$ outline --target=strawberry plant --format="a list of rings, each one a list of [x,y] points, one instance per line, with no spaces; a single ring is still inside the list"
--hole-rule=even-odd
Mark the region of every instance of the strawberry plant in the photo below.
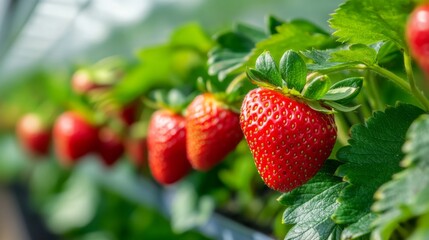
[[[429,118],[429,91],[423,75],[428,73],[429,10],[427,1],[390,0],[346,0],[330,15],[328,31],[305,19],[283,20],[273,16],[268,16],[265,30],[240,23],[210,38],[196,23],[177,28],[166,43],[141,49],[137,52],[139,62],[128,68],[118,58],[111,58],[80,69],[73,74],[70,86],[75,92],[70,98],[64,97],[60,100],[64,108],[73,109],[60,115],[54,126],[54,144],[60,159],[69,164],[90,153],[97,153],[107,165],[114,164],[126,151],[138,169],[148,162],[150,171],[137,172],[145,177],[152,177],[162,185],[173,185],[178,197],[172,202],[172,226],[178,233],[205,223],[212,212],[222,213],[251,227],[287,239],[428,239],[429,193],[428,145]],[[46,154],[49,144],[33,145],[21,126],[17,129],[25,147],[39,154]]]
[[[335,33],[330,36],[308,22],[298,21],[283,22],[274,18],[269,19],[269,35],[257,34],[262,39],[245,42],[241,48],[235,47],[232,39],[252,39],[248,29],[239,28],[218,38],[218,46],[211,54],[210,68],[212,73],[222,77],[242,73],[247,65],[247,77],[260,88],[250,91],[244,100],[241,112],[241,124],[261,177],[268,186],[276,190],[286,192],[277,201],[287,206],[282,222],[291,226],[285,239],[406,239],[424,239],[428,237],[423,231],[426,211],[422,205],[425,182],[424,172],[417,173],[417,166],[422,163],[424,137],[416,138],[424,132],[424,117],[429,108],[429,102],[420,86],[417,68],[413,68],[411,52],[424,71],[424,40],[427,27],[425,7],[408,1],[366,1],[348,0],[337,9],[329,22]],[[410,181],[411,175],[423,180],[417,189]],[[311,131],[319,131],[324,128],[327,135],[312,136]],[[282,56],[283,52],[288,49],[299,50],[298,55],[291,50]],[[304,148],[314,140],[317,145]],[[410,194],[399,194],[407,188]],[[337,147],[332,147],[338,135]],[[318,156],[312,155],[317,152],[324,153]],[[313,123],[306,122],[314,118]],[[338,125],[338,134],[334,130]],[[330,87],[329,81],[335,82]],[[230,41],[223,40],[228,36]]]

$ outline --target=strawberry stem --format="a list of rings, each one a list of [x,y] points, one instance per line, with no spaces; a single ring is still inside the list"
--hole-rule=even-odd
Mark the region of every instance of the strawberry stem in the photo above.
[[[380,110],[384,109],[383,105],[384,105],[381,99],[378,89],[377,83],[373,72],[369,71],[367,71],[366,77],[367,81],[365,81],[366,83],[366,88],[368,91],[368,95],[371,96],[367,99],[370,101],[371,108],[374,110]]]
[[[243,72],[234,78],[228,86],[225,92],[228,94],[230,94],[235,91],[242,82],[247,78],[246,72]]]
[[[404,79],[400,77],[388,70],[377,65],[370,65],[372,66],[368,66],[368,68],[382,76],[383,76],[392,81],[400,87],[404,89],[405,91],[410,92],[411,92],[411,89],[409,83]]]
[[[418,89],[415,82],[411,63],[411,58],[408,52],[409,51],[404,51],[403,58],[404,56],[404,63],[405,69],[411,90],[411,93],[418,99],[425,109],[427,111],[429,111],[429,100],[424,96],[423,92]]]
[[[344,113],[334,114],[336,124],[338,129],[337,132],[338,133],[337,138],[339,142],[343,145],[347,145],[349,137],[348,132],[350,128],[350,127],[348,123],[345,118]]]

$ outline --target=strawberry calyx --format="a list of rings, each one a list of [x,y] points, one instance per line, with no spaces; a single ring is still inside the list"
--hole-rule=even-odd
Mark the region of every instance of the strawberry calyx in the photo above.
[[[277,91],[287,96],[304,101],[314,110],[330,114],[337,112],[349,112],[357,109],[360,105],[352,106],[347,105],[359,94],[362,87],[363,81],[363,77],[353,77],[342,80],[332,84],[328,75],[321,75],[313,73],[309,74],[305,62],[299,54],[292,50],[288,50],[283,55],[279,63],[279,68],[268,51],[263,52],[256,60],[255,68],[248,68],[246,72],[247,76],[252,83],[260,87]]]
[[[216,86],[216,81],[211,81],[211,79],[205,79],[201,78],[201,77],[197,79],[197,84],[198,88],[201,92],[210,94],[215,101],[217,105],[224,109],[230,110],[236,113],[240,113],[240,109],[242,101],[244,96],[239,90],[241,86],[243,81],[248,76],[244,73],[235,77],[226,87],[222,87]]]
[[[187,105],[192,101],[195,96],[195,93],[191,93],[186,89],[174,89],[166,90],[162,89],[158,89],[153,91],[148,95],[150,96],[143,99],[144,104],[149,107],[155,109],[164,109],[169,111],[173,113],[182,115],[186,109]]]

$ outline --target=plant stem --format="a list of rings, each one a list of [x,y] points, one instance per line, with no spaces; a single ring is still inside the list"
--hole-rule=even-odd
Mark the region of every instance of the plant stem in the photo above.
[[[338,129],[338,141],[343,145],[347,145],[349,137],[348,132],[348,131],[350,128],[350,127],[345,118],[343,113],[339,113],[334,115],[336,124]]]
[[[418,89],[415,83],[412,67],[411,63],[411,59],[409,53],[405,50],[403,55],[404,59],[404,63],[405,69],[411,90],[411,93],[418,99],[425,109],[427,111],[429,111],[429,100],[424,96],[423,92]]]
[[[368,80],[366,81],[367,85],[366,85],[368,92],[368,93],[371,97],[370,98],[370,102],[374,110],[382,110],[384,105],[382,101],[379,93],[377,84],[376,79],[374,76],[373,72],[369,71],[367,71],[367,78]]]
[[[389,79],[408,92],[411,92],[411,89],[409,83],[404,79],[400,77],[388,70],[377,65],[371,65],[373,66],[368,66],[368,68],[381,75]]]
[[[245,71],[234,78],[228,86],[225,92],[228,94],[232,93],[242,81],[244,81],[246,78],[247,76]]]

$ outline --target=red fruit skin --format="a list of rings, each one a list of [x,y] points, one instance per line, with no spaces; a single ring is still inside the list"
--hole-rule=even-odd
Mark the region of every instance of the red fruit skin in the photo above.
[[[225,108],[216,100],[212,94],[206,93],[196,97],[188,107],[186,115],[187,147],[187,154],[193,168],[202,171],[206,171],[211,169],[225,158],[230,152],[234,150],[243,137],[239,121],[239,114]]]
[[[19,141],[21,145],[30,155],[35,156],[44,156],[48,155],[49,151],[50,144],[51,138],[51,130],[43,125],[42,121],[39,116],[30,113],[25,115],[21,118],[17,124],[16,129],[17,134]]]
[[[119,119],[127,126],[129,126],[133,124],[136,120],[138,116],[137,117],[139,110],[138,112],[139,105],[137,101],[136,102],[132,102],[126,105],[121,109],[120,110],[118,114],[119,115]]]
[[[429,76],[429,4],[424,4],[414,9],[409,18],[406,29],[406,37],[413,56],[428,76]]]
[[[149,166],[153,176],[158,182],[165,185],[175,183],[186,175],[190,171],[191,167],[186,155],[186,138],[185,119],[182,115],[175,114],[167,110],[157,110],[151,117],[149,124],[147,140],[148,144]]]
[[[53,136],[54,136],[55,148],[57,155],[62,163],[67,166],[72,165],[80,158],[87,154],[96,150],[98,139],[98,128],[88,123],[85,119],[75,112],[65,112],[58,117],[54,125]]]
[[[110,167],[114,165],[117,161],[123,154],[125,150],[124,146],[123,141],[120,136],[108,128],[104,128],[99,131],[98,138],[97,152],[105,166]]]
[[[281,192],[288,192],[302,185],[315,175],[331,152],[336,140],[336,126],[332,115],[328,115],[311,109],[306,103],[286,96],[276,91],[267,89],[258,88],[251,91],[246,95],[241,109],[240,124],[255,160],[255,164],[261,177],[268,187]]]
[[[128,156],[133,163],[137,168],[142,168],[146,163],[148,158],[148,154],[147,139],[145,138],[140,138],[138,139],[129,139],[126,144],[126,151]]]

